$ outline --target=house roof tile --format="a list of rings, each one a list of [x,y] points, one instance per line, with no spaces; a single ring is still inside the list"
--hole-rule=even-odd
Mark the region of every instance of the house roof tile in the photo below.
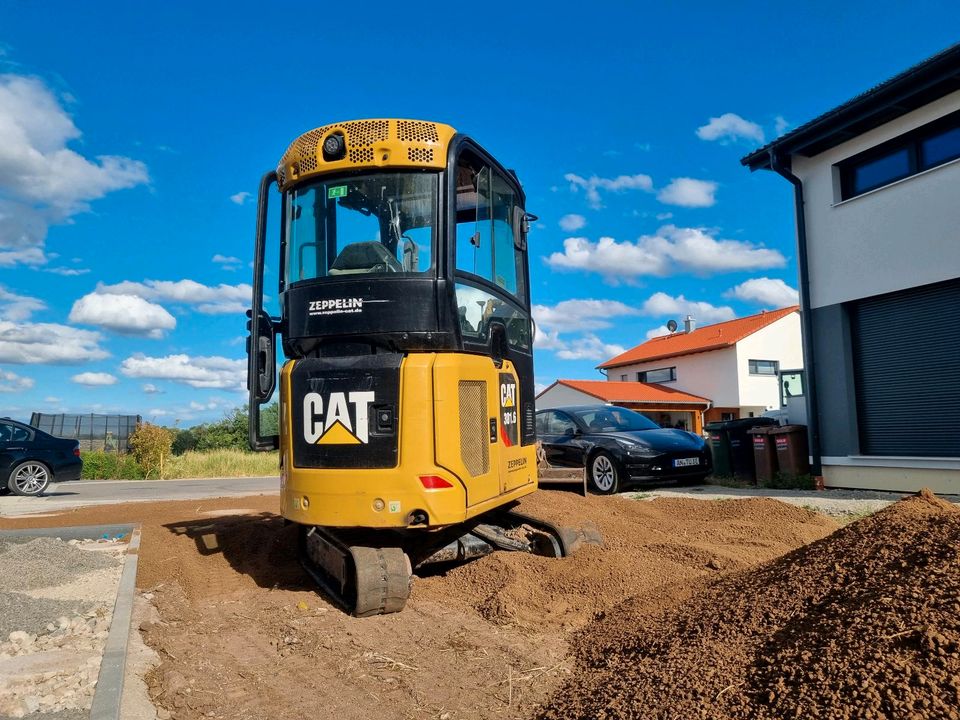
[[[701,327],[689,333],[679,332],[664,336],[653,338],[623,353],[610,359],[597,367],[603,369],[708,351],[729,347],[746,337],[790,314],[799,310],[799,306],[796,305],[772,311],[765,311],[755,315]]]
[[[593,380],[572,380],[560,379],[554,385],[563,385],[592,396],[605,402],[673,404],[688,404],[705,405],[709,403],[708,399],[652,383]]]

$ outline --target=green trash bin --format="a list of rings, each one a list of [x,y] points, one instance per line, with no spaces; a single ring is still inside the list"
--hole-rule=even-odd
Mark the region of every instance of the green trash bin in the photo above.
[[[713,475],[720,477],[731,477],[733,473],[729,441],[726,429],[726,422],[713,422],[705,425],[705,429],[708,434],[713,470]]]

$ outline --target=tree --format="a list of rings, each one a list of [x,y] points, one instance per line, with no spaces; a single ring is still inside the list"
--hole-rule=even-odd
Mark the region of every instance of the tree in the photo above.
[[[165,458],[170,455],[173,439],[171,432],[165,428],[148,423],[140,423],[127,442],[137,462],[143,469],[147,477],[154,471],[162,478]]]

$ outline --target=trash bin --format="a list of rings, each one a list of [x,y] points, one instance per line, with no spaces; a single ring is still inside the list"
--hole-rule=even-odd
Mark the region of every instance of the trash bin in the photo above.
[[[806,425],[787,425],[782,427],[774,428],[771,432],[775,445],[779,470],[782,475],[792,478],[796,478],[810,473],[807,429]]]
[[[732,475],[732,469],[729,444],[724,422],[713,422],[705,425],[705,429],[708,433],[712,464],[712,473],[718,477],[728,477]]]
[[[772,418],[754,417],[728,421],[724,423],[726,434],[729,442],[732,473],[735,479],[752,483],[756,482],[752,440],[748,432],[751,428],[763,426],[776,426],[776,420]]]
[[[751,435],[757,484],[764,483],[770,483],[776,476],[778,468],[776,450],[771,432],[775,429],[771,426],[760,426],[751,428],[747,433]]]

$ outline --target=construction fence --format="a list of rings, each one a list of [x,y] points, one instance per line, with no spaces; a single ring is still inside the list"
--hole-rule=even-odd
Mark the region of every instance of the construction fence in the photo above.
[[[129,438],[141,421],[140,415],[59,414],[35,413],[31,417],[30,425],[57,437],[79,440],[81,450],[125,453],[129,451],[128,442]]]

